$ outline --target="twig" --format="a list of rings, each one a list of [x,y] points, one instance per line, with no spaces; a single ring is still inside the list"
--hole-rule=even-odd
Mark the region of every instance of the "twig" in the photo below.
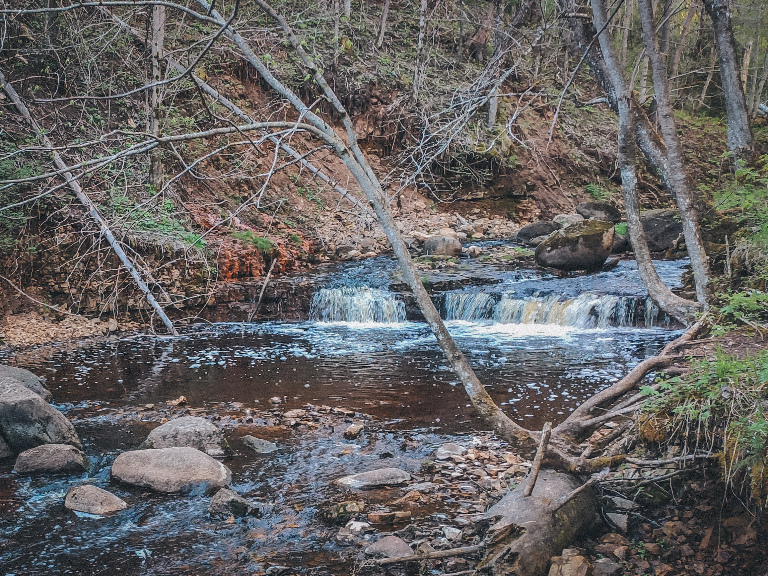
[[[607,469],[599,474],[594,476],[584,484],[574,490],[570,493],[563,496],[553,503],[551,507],[551,511],[553,514],[574,498],[579,494],[604,479],[608,472]]]
[[[428,559],[437,559],[450,557],[478,552],[484,549],[484,544],[483,544],[437,551],[394,558],[385,558],[373,561],[379,565],[386,565],[403,562],[418,561]]]
[[[551,422],[546,422],[542,430],[540,443],[535,456],[531,470],[529,474],[529,479],[525,489],[524,488],[523,496],[527,497],[531,495],[541,468],[542,463],[547,447],[552,430],[552,426]]]
[[[260,307],[267,285],[270,279],[271,274],[275,265],[277,261],[276,256],[272,261],[269,269],[262,286],[257,303],[253,310],[251,312],[248,317],[248,322],[251,322],[253,318],[258,311]]]
[[[661,460],[644,460],[632,458],[627,458],[625,462],[639,466],[650,466],[655,467],[684,462],[691,460],[701,459],[716,458],[716,455],[709,453],[704,453],[700,454],[694,454]]]

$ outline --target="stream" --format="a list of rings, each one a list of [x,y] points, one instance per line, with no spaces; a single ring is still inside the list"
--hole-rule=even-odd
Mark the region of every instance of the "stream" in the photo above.
[[[309,320],[295,322],[195,324],[178,338],[137,335],[27,351],[11,360],[44,377],[58,408],[72,417],[93,465],[88,475],[25,477],[12,473],[12,459],[0,463],[0,575],[73,574],[226,574],[283,573],[350,574],[351,567],[328,527],[314,517],[321,505],[341,496],[330,484],[335,477],[388,465],[415,472],[439,445],[451,441],[467,444],[488,437],[427,327],[411,315],[401,295],[392,291],[394,260],[385,257],[337,266],[318,274]],[[432,295],[451,331],[496,402],[525,427],[540,428],[545,421],[560,421],[582,401],[610,383],[679,334],[647,299],[633,262],[624,261],[611,271],[585,276],[553,277],[542,272],[472,264],[461,272],[481,282]],[[236,454],[224,462],[233,470],[233,490],[272,505],[263,517],[232,522],[210,519],[207,513],[208,498],[203,495],[159,495],[109,483],[109,467],[119,452],[137,447],[156,424],[141,414],[184,395],[186,407],[219,421]],[[278,400],[281,411],[313,405],[373,416],[360,440],[346,440],[335,425],[289,429],[274,425],[268,414]],[[69,486],[88,482],[108,489],[127,501],[130,508],[107,519],[67,511],[62,503]],[[246,433],[273,439],[281,449],[270,455],[254,455],[239,440]],[[672,287],[678,286],[687,261],[656,262],[661,276]],[[424,512],[451,516],[450,509]]]

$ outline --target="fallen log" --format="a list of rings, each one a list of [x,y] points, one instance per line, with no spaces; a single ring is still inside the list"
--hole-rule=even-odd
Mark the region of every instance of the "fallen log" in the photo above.
[[[487,511],[483,518],[489,519],[500,518],[489,530],[485,540],[489,542],[486,556],[477,567],[477,574],[528,576],[539,576],[546,573],[551,557],[558,555],[585,529],[589,527],[597,517],[597,502],[594,492],[588,489],[580,489],[581,483],[572,476],[547,469],[540,472],[533,494],[525,497],[525,485],[520,485]]]

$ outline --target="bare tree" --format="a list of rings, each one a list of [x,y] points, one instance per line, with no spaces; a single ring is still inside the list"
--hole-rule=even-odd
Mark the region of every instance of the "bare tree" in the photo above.
[[[720,72],[727,117],[727,137],[729,149],[733,155],[734,162],[750,162],[754,154],[754,143],[745,101],[745,97],[740,78],[732,26],[731,11],[729,0],[704,0],[704,7],[712,21],[713,29],[720,67]]]
[[[149,132],[156,136],[160,136],[161,116],[161,88],[160,84],[164,54],[165,18],[165,6],[159,5],[152,6],[151,29],[151,87],[149,91],[149,105],[148,116],[150,120]],[[158,148],[154,150],[150,156],[149,180],[154,189],[159,191],[162,187],[163,178],[162,151]]]

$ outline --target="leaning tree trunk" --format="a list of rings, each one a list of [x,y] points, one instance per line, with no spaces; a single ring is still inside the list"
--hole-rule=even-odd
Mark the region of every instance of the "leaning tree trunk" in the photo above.
[[[680,298],[672,293],[659,277],[653,265],[644,231],[639,216],[639,208],[636,192],[635,157],[635,128],[638,122],[636,115],[633,111],[633,97],[623,73],[616,51],[607,30],[607,13],[601,0],[592,0],[593,17],[596,29],[602,31],[598,38],[603,55],[604,69],[607,81],[611,84],[617,105],[620,124],[619,137],[619,157],[629,236],[636,256],[641,277],[652,299],[657,302],[662,310],[686,323],[690,323],[698,307],[696,303]]]
[[[380,19],[379,31],[376,43],[376,48],[380,49],[382,47],[385,35],[386,29],[391,0],[385,0],[383,5],[382,12]]]
[[[729,0],[704,0],[704,6],[712,21],[715,40],[719,61],[723,92],[726,107],[727,123],[727,136],[728,146],[733,155],[734,162],[742,161],[747,163],[751,161],[754,155],[754,143],[746,107],[744,93],[740,79],[734,38],[731,19]]]
[[[692,182],[687,173],[669,95],[669,83],[665,61],[659,50],[655,30],[651,0],[638,0],[645,48],[652,70],[655,96],[657,104],[657,116],[666,148],[669,173],[675,192],[675,199],[681,215],[684,236],[694,275],[697,298],[700,304],[706,308],[709,294],[708,284],[710,275],[708,260],[700,233],[699,223],[700,219],[695,201]]]
[[[150,306],[154,309],[169,331],[174,337],[178,334],[173,324],[165,313],[162,307],[157,301],[139,272],[114,236],[108,224],[101,215],[96,207],[67,168],[65,163],[52,144],[11,85],[6,82],[4,75],[0,71],[0,86],[4,89],[19,112],[29,124],[38,139],[45,148],[50,151],[56,166],[62,176],[75,195],[87,210],[89,215],[98,225],[101,233],[110,245],[115,253],[138,287],[145,296]]]

